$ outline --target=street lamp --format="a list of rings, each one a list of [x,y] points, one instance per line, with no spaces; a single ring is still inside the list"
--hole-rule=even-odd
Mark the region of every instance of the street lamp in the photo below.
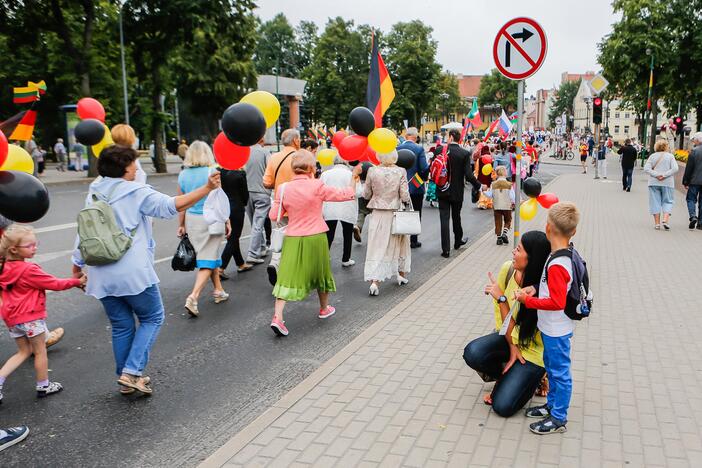
[[[592,102],[592,98],[590,97],[584,97],[583,99],[586,104],[587,111],[586,118],[585,127],[585,131],[588,132],[590,131],[590,124],[589,126],[590,118],[590,103]]]
[[[122,74],[123,94],[125,122],[128,126],[130,122],[129,117],[128,96],[126,76],[125,56],[124,49],[123,27],[122,14],[123,7],[126,2],[120,2],[119,7],[119,22],[120,44],[121,62]]]
[[[654,61],[655,57],[651,48],[647,48],[645,52],[647,56],[651,56],[650,67],[649,84],[648,89],[647,106],[647,110],[644,114],[643,125],[643,136],[641,156],[641,166],[644,167],[644,162],[646,158],[647,152],[646,146],[647,134],[647,116],[652,110],[652,95],[653,81]]]

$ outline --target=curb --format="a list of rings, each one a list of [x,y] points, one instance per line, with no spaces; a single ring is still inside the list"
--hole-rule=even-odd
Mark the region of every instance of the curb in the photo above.
[[[96,178],[88,177],[82,177],[76,178],[63,180],[42,182],[47,187],[60,186],[74,184],[88,184],[94,181]],[[155,177],[176,176],[179,174],[171,171],[166,173],[151,173],[147,174],[149,178]]]

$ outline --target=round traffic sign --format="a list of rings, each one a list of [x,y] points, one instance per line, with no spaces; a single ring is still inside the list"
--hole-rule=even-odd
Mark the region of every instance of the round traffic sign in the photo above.
[[[562,120],[561,117],[556,117],[555,120],[556,125],[560,125],[562,124]]]
[[[493,45],[493,58],[498,69],[505,77],[515,80],[522,80],[534,74],[542,66],[547,50],[547,43],[545,33],[539,24],[531,18],[521,17],[510,20],[498,32]]]

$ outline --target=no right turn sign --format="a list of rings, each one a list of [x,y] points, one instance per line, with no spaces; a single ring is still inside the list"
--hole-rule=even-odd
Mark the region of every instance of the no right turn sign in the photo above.
[[[547,43],[545,33],[537,22],[529,18],[521,18],[512,19],[500,29],[495,39],[493,47],[493,57],[499,71],[508,78],[515,80],[522,80],[534,74],[543,63],[547,49]]]

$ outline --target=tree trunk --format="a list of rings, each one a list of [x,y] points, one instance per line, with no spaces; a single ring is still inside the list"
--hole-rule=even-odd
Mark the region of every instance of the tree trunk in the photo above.
[[[658,109],[655,91],[652,94],[651,102],[652,102],[651,120],[649,152],[649,154],[653,154],[657,133],[657,123]]]
[[[155,160],[154,165],[157,173],[167,173],[167,168],[163,147],[164,143],[162,139],[163,123],[163,114],[161,110],[160,98],[162,85],[161,83],[160,70],[158,64],[152,64],[152,105],[154,114],[151,127],[152,133],[152,138],[154,142],[154,150]]]

